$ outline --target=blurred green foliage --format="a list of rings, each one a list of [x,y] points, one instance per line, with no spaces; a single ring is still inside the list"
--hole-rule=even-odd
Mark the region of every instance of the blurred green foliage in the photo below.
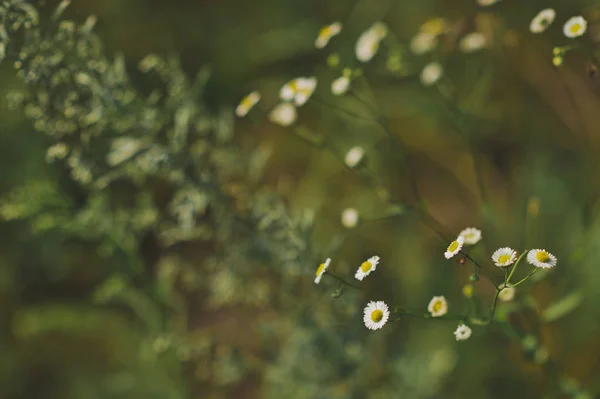
[[[416,398],[593,397],[600,392],[598,262],[600,258],[598,96],[595,74],[598,9],[592,2],[501,2],[485,8],[470,0],[454,2],[330,1],[131,1],[75,2],[63,10],[58,2],[0,2],[4,54],[0,75],[3,85],[0,130],[0,295],[1,323],[0,398]],[[374,333],[362,325],[362,309],[368,300],[382,300],[424,313],[431,296],[445,294],[451,309],[466,306],[462,291],[472,271],[469,266],[445,261],[440,236],[451,237],[469,224],[482,228],[485,242],[470,254],[486,262],[495,247],[546,248],[560,259],[555,270],[536,274],[511,302],[498,305],[498,325],[475,329],[470,341],[456,343],[452,323],[403,318]],[[265,118],[276,102],[281,85],[294,77],[315,75],[319,82],[313,98],[299,110],[298,124],[286,130]],[[332,270],[350,280],[358,264],[377,253],[383,262],[358,292],[329,279],[313,285],[314,270],[326,257],[333,257]],[[449,30],[435,52],[418,57],[410,53],[410,38],[433,16],[447,19]],[[356,38],[375,21],[384,21],[391,33],[372,62],[360,65],[353,55]],[[589,32],[558,69],[552,65],[552,48],[571,43],[560,34],[567,17],[581,14],[589,20]],[[542,36],[527,31],[532,16],[545,7],[556,7],[558,21]],[[423,67],[432,60],[443,64],[444,75],[438,87],[425,89],[418,78]],[[491,45],[468,55],[457,49],[460,38],[473,31],[484,32]],[[342,20],[343,32],[322,51],[312,45],[322,25]],[[354,70],[353,95],[336,97],[328,86],[346,67]],[[256,88],[263,99],[245,119],[234,119],[233,110],[241,98]],[[343,166],[347,149],[361,145],[367,154],[360,169]],[[341,226],[340,213],[349,206],[358,209],[361,222],[352,230]],[[474,285],[482,310],[493,299],[493,288],[482,279]],[[423,218],[418,209],[426,209],[436,222]]]

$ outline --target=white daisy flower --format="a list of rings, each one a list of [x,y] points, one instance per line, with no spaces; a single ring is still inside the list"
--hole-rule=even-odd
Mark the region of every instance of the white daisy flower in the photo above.
[[[341,76],[333,81],[331,85],[331,90],[334,95],[341,95],[346,93],[350,86],[350,78],[347,76]]]
[[[481,6],[489,6],[494,4],[500,1],[501,0],[477,0],[477,3]]]
[[[417,55],[421,55],[431,51],[437,46],[437,35],[427,32],[419,32],[412,38],[410,44],[410,48],[413,53]]]
[[[443,69],[441,65],[437,62],[433,62],[426,65],[422,71],[420,77],[421,81],[424,86],[430,86],[436,83],[440,79],[443,74]]]
[[[586,32],[587,28],[587,21],[581,16],[577,16],[569,19],[565,24],[563,28],[563,32],[566,37],[571,38],[575,38],[581,36]]]
[[[359,218],[359,214],[357,210],[353,208],[346,208],[342,213],[341,219],[342,225],[346,228],[353,228],[358,224]]]
[[[517,257],[516,251],[508,247],[498,248],[493,254],[492,259],[497,267],[504,267],[509,266],[515,262]]]
[[[544,249],[533,249],[528,252],[527,257],[527,261],[531,264],[537,267],[542,268],[551,268],[555,267],[557,262],[557,258],[552,254],[548,252]]]
[[[380,258],[377,256],[373,256],[366,261],[362,263],[360,267],[358,268],[356,272],[355,277],[357,280],[361,281],[373,271],[375,270],[379,262]]]
[[[330,264],[331,260],[330,258],[327,258],[325,262],[320,264],[316,271],[316,275],[315,280],[314,279],[315,284],[319,284],[322,277],[325,273]]]
[[[446,251],[444,255],[446,259],[450,259],[458,253],[459,253],[463,246],[465,242],[465,238],[464,237],[459,235],[453,242],[451,242]]]
[[[235,112],[238,117],[242,117],[246,116],[251,109],[260,101],[261,97],[260,93],[257,91],[253,91],[245,97],[244,97],[237,107]]]
[[[448,307],[447,302],[444,296],[434,296],[431,300],[428,305],[428,312],[434,317],[439,317],[444,315],[448,312]]]
[[[357,166],[361,161],[363,158],[365,153],[363,148],[359,146],[355,146],[350,149],[346,154],[344,160],[345,163],[348,167],[353,168]]]
[[[472,329],[467,326],[463,324],[460,324],[454,332],[457,341],[467,340],[471,335],[472,333]]]
[[[337,35],[341,32],[342,28],[342,24],[339,22],[335,22],[326,26],[321,29],[317,38],[314,44],[316,48],[321,49],[327,45],[331,38]]]
[[[508,302],[513,300],[515,296],[516,292],[516,288],[515,288],[511,286],[505,286],[505,284],[503,284],[498,288],[503,289],[499,292],[498,297],[499,299],[504,302]]]
[[[536,34],[544,32],[552,23],[555,19],[556,13],[554,9],[549,8],[541,11],[533,18],[530,24],[529,31]]]
[[[466,228],[459,233],[459,236],[462,236],[464,239],[464,243],[467,245],[473,245],[480,241],[482,237],[482,233],[479,229],[472,227],[468,227],[470,228]]]
[[[376,330],[381,328],[385,325],[389,318],[390,312],[388,306],[382,301],[370,301],[364,309],[364,313],[363,320],[366,327],[372,330]]]
[[[293,101],[298,106],[305,104],[315,90],[317,83],[317,79],[314,77],[300,77],[284,84],[280,90],[280,98],[285,101]]]
[[[459,48],[461,52],[466,53],[471,53],[479,50],[483,48],[488,44],[485,35],[479,32],[473,32],[464,36],[459,42]]]
[[[357,59],[362,62],[368,62],[374,57],[378,50],[380,42],[387,34],[387,28],[382,22],[377,22],[359,36],[355,47],[355,51]]]
[[[269,119],[274,123],[278,124],[285,127],[289,126],[294,123],[297,117],[296,109],[294,105],[289,103],[280,103],[272,109],[269,115]]]

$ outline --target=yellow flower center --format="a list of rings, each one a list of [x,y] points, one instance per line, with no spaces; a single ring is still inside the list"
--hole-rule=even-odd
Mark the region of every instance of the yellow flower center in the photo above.
[[[366,261],[362,263],[360,269],[365,273],[367,273],[372,267],[372,263],[368,261]]]
[[[582,25],[579,23],[574,23],[570,28],[570,32],[574,34],[576,34],[582,29]]]
[[[457,250],[459,246],[459,245],[458,241],[454,241],[449,245],[448,250],[448,252],[453,252]]]
[[[383,317],[383,311],[376,309],[371,314],[371,320],[376,323],[381,321]]]
[[[548,253],[544,251],[538,251],[536,254],[536,259],[540,262],[545,262],[549,261],[550,258]]]
[[[325,38],[329,38],[331,35],[331,26],[326,26],[321,29],[319,33],[319,37],[325,39]]]
[[[316,272],[316,276],[319,276],[323,271],[325,267],[325,263],[321,263],[318,268]]]
[[[504,254],[504,255],[499,256],[498,261],[498,263],[504,264],[509,262],[511,257],[511,255]]]
[[[241,104],[243,108],[249,108],[253,106],[254,102],[254,97],[250,96],[246,96],[242,101]]]
[[[436,301],[433,305],[433,312],[438,312],[442,310],[443,306],[443,302],[441,301]]]

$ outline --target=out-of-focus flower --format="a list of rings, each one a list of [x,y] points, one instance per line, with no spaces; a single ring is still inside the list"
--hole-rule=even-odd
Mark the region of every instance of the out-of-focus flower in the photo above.
[[[455,336],[457,341],[467,340],[470,336],[471,336],[472,332],[471,328],[463,324],[462,324],[457,327],[457,328],[454,333]]]
[[[500,1],[501,0],[477,0],[477,3],[481,6],[490,6]]]
[[[434,296],[431,300],[428,305],[428,311],[432,317],[439,317],[444,315],[448,312],[448,307],[447,302],[444,296]]]
[[[359,218],[359,214],[357,210],[353,208],[347,208],[342,212],[341,219],[342,225],[347,228],[353,228],[358,224]]]
[[[331,90],[334,95],[341,95],[345,93],[346,93],[350,86],[350,79],[349,77],[344,75],[334,80],[331,85]]]
[[[422,84],[426,86],[430,86],[436,83],[440,79],[443,74],[443,69],[441,65],[437,62],[433,62],[426,65],[422,71],[420,76]]]
[[[110,166],[115,166],[125,161],[130,158],[134,155],[141,149],[145,146],[141,141],[135,138],[131,137],[121,137],[113,140],[111,144],[111,149],[106,158],[107,162]]]
[[[298,106],[305,104],[313,93],[317,84],[317,79],[314,77],[300,77],[284,84],[280,90],[280,98],[285,101],[293,101]]]
[[[458,253],[459,253],[463,246],[465,242],[465,238],[459,235],[456,239],[457,240],[452,241],[448,247],[444,255],[446,259],[450,259]]]
[[[280,125],[286,127],[292,125],[295,121],[297,117],[297,113],[296,109],[294,105],[290,103],[280,103],[272,109],[269,114],[269,118],[272,122]]]
[[[259,91],[253,91],[243,98],[237,107],[235,112],[238,117],[242,117],[246,116],[251,109],[260,101],[261,97]]]
[[[480,241],[482,237],[482,233],[479,229],[472,227],[468,227],[470,228],[466,228],[459,233],[459,236],[463,236],[465,245],[473,245]]]
[[[574,38],[582,36],[586,32],[587,28],[587,21],[581,16],[576,16],[569,19],[565,24],[563,28],[563,32],[566,37],[570,38]]]
[[[410,48],[413,53],[417,55],[421,55],[431,51],[437,46],[437,36],[427,32],[418,32],[411,40],[410,44]]]
[[[335,22],[331,24],[326,26],[321,29],[317,38],[314,44],[316,48],[321,49],[327,45],[331,38],[337,35],[341,32],[342,28],[342,24],[339,22]]]
[[[346,154],[344,160],[345,163],[348,167],[353,168],[357,166],[360,163],[364,156],[364,150],[363,148],[359,146],[355,146],[350,149]]]
[[[501,290],[498,295],[498,297],[501,301],[508,302],[513,300],[515,296],[516,292],[516,288],[515,288],[511,286],[506,286],[503,284],[499,287]]]
[[[552,23],[556,17],[556,13],[554,9],[549,8],[541,11],[533,18],[530,24],[530,32],[535,33],[541,33],[545,31]]]
[[[527,257],[527,261],[531,264],[537,267],[542,268],[552,268],[556,266],[557,262],[557,258],[552,254],[548,252],[544,249],[533,249],[528,252]]]
[[[377,256],[373,256],[366,261],[362,263],[360,267],[358,268],[356,272],[355,277],[357,280],[361,281],[372,272],[375,270],[379,262],[380,258]]]
[[[376,302],[372,301],[367,304],[364,310],[363,320],[366,327],[372,330],[380,329],[385,325],[389,318],[390,312],[388,306],[382,301],[378,301]]]
[[[367,62],[371,60],[377,52],[379,48],[380,42],[387,34],[387,27],[382,22],[377,22],[359,36],[355,47],[355,51],[357,59],[362,62]]]
[[[322,277],[326,272],[326,271],[330,264],[331,260],[330,258],[327,258],[325,262],[320,264],[316,271],[316,275],[315,280],[314,279],[315,284],[319,284]]]
[[[479,50],[483,48],[488,44],[485,35],[479,32],[473,32],[464,36],[459,42],[459,48],[461,52],[466,53],[471,53]]]
[[[514,263],[517,257],[516,251],[508,247],[504,247],[496,250],[492,255],[492,259],[497,267],[504,267],[509,266]]]

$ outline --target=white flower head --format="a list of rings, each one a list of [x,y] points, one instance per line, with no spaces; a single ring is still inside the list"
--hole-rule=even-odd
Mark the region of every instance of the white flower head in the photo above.
[[[314,77],[299,77],[284,84],[280,90],[280,98],[285,101],[293,101],[298,106],[304,105],[313,93],[317,85],[317,79]]]
[[[549,8],[541,11],[533,18],[530,24],[529,28],[532,33],[536,34],[544,32],[552,23],[556,17],[556,13],[554,9]]]
[[[379,262],[380,258],[377,256],[373,256],[366,261],[362,263],[360,267],[357,270],[355,274],[355,278],[360,281],[361,281],[372,272],[375,270]]]
[[[377,22],[359,36],[355,47],[355,51],[357,59],[362,62],[368,62],[374,57],[378,50],[380,42],[387,34],[387,27],[382,22]]]
[[[459,253],[463,246],[465,242],[465,238],[464,237],[459,235],[455,240],[451,242],[446,251],[444,255],[446,259],[450,259],[458,253]]]
[[[460,324],[454,332],[457,341],[467,340],[471,335],[472,333],[472,329],[467,326],[463,324]]]
[[[346,154],[344,160],[345,163],[348,167],[353,168],[357,166],[361,161],[363,158],[365,153],[363,148],[359,146],[355,146],[350,149]]]
[[[422,31],[416,34],[411,40],[410,44],[410,48],[413,53],[417,55],[421,55],[431,51],[436,47],[438,42],[436,35],[429,32]]]
[[[334,95],[341,95],[346,93],[350,86],[351,81],[349,77],[344,75],[344,76],[339,77],[332,82],[331,86],[331,90]]]
[[[501,0],[477,0],[477,2],[480,6],[484,6],[484,7],[492,5],[500,1]]]
[[[574,38],[582,36],[586,32],[587,28],[587,21],[581,16],[576,16],[569,19],[565,24],[563,28],[563,32],[566,37],[570,38]]]
[[[373,330],[381,329],[385,325],[389,318],[390,312],[388,306],[382,301],[370,301],[364,309],[364,313],[363,320],[366,327]]]
[[[516,292],[516,288],[503,284],[498,288],[503,289],[499,292],[498,297],[499,299],[504,302],[508,302],[513,300],[515,296]]]
[[[314,279],[315,284],[319,284],[322,277],[326,272],[330,264],[331,260],[330,258],[327,258],[325,262],[320,264],[316,271],[316,275],[315,280]]]
[[[337,35],[341,32],[342,28],[342,24],[339,22],[335,22],[331,24],[326,26],[321,29],[317,38],[314,44],[317,49],[322,49],[327,45],[331,38]]]
[[[421,81],[424,86],[430,86],[434,84],[442,77],[443,73],[443,67],[438,62],[433,62],[426,65],[423,69],[420,76]]]
[[[527,255],[527,259],[528,263],[540,268],[551,268],[555,267],[557,262],[557,258],[552,254],[548,252],[544,249],[534,249],[529,251]]]
[[[346,228],[353,228],[358,224],[359,218],[359,214],[357,210],[353,208],[347,208],[342,212],[341,219],[342,225]]]
[[[242,117],[246,116],[251,109],[260,101],[261,97],[260,93],[257,91],[253,91],[242,99],[235,111],[235,112],[238,117]]]
[[[459,48],[461,52],[466,53],[471,53],[479,50],[483,48],[488,45],[487,39],[483,33],[479,32],[473,32],[464,36],[459,42]]]
[[[469,227],[462,230],[459,234],[459,236],[463,236],[465,245],[473,245],[480,241],[482,237],[482,232],[478,229],[473,227]]]
[[[438,317],[442,316],[446,314],[448,310],[448,305],[446,300],[444,296],[434,296],[431,300],[428,305],[428,311],[432,317]]]
[[[289,126],[294,123],[297,117],[296,109],[294,105],[290,103],[280,103],[272,109],[272,110],[269,114],[269,118],[272,122],[280,125],[285,127]]]
[[[516,251],[508,247],[504,247],[496,250],[492,255],[492,259],[497,267],[504,267],[509,266],[515,262],[517,257]]]

